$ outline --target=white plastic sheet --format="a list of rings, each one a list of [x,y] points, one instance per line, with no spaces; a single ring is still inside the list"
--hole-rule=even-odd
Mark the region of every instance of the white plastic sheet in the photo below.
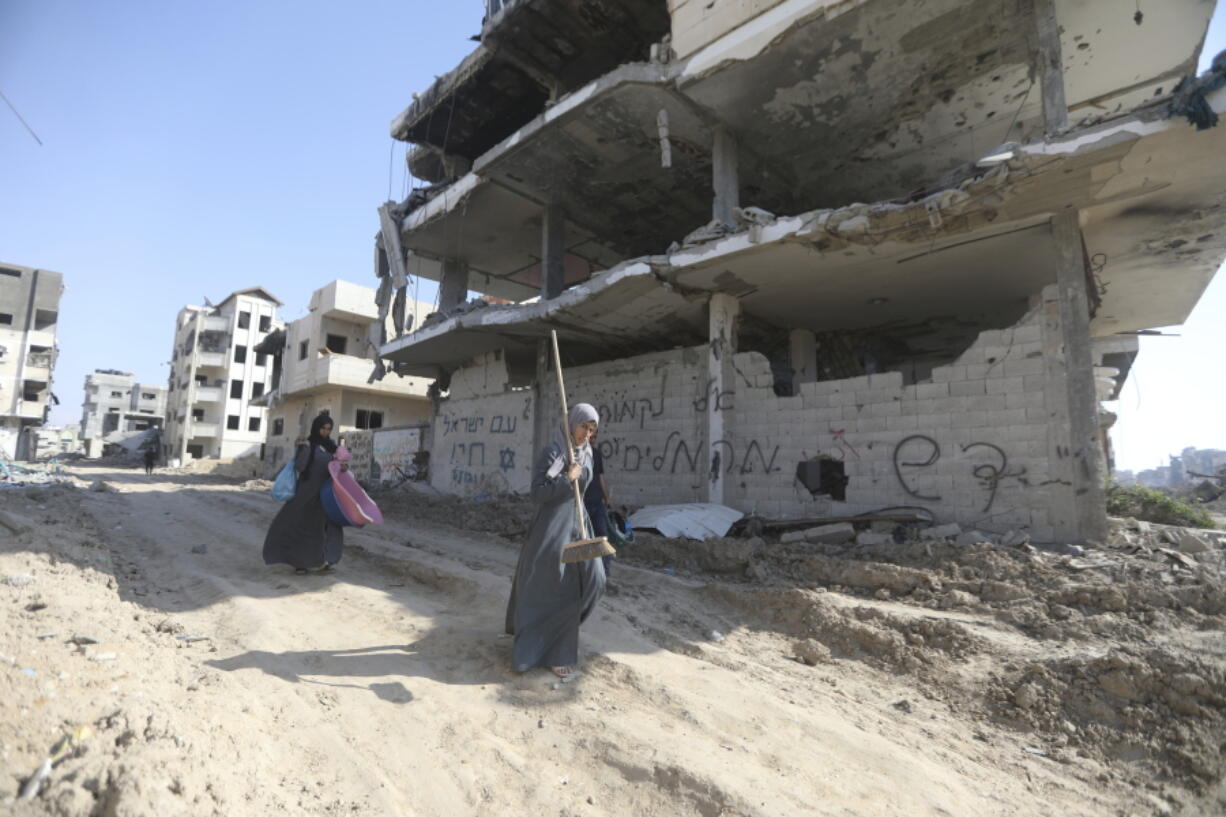
[[[682,537],[698,540],[725,536],[733,524],[745,515],[741,512],[723,505],[705,503],[689,503],[685,504],[646,506],[634,513],[628,520],[634,529],[652,529],[667,537]]]

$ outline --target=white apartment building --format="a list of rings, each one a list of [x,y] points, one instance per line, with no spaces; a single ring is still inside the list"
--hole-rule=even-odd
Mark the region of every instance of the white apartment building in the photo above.
[[[258,350],[273,357],[273,389],[257,402],[270,407],[266,460],[275,467],[292,451],[296,439],[307,436],[312,420],[322,410],[334,417],[334,435],[356,429],[375,429],[430,424],[431,406],[426,394],[429,380],[417,377],[399,377],[390,374],[383,379],[368,383],[375,366],[374,347],[367,342],[379,317],[373,289],[337,279],[312,293],[309,315],[289,323],[283,332],[269,336]],[[417,325],[431,310],[431,305],[410,300],[407,307]]]
[[[171,464],[193,458],[233,458],[260,453],[266,434],[267,410],[251,401],[264,395],[271,382],[272,366],[268,355],[253,350],[266,336],[284,326],[276,317],[280,301],[260,287],[237,290],[217,305],[183,307],[177,318],[168,389],[165,431],[163,437],[164,455]]]
[[[22,431],[43,425],[54,398],[51,391],[53,371],[57,354],[56,335],[60,299],[63,291],[62,274],[53,271],[0,263],[0,458],[25,458],[29,453],[22,450],[26,444]]]
[[[162,427],[165,420],[167,400],[167,388],[160,386],[152,386],[136,382],[133,374],[112,370],[97,370],[85,378],[81,431],[86,457],[99,457],[103,454],[104,440],[111,435],[125,435]]]

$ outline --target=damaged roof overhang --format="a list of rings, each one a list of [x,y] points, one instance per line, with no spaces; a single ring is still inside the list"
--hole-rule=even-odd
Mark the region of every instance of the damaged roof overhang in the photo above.
[[[385,346],[382,355],[420,367],[413,373],[451,369],[477,354],[532,339],[576,316],[575,327],[600,326],[591,353],[622,357],[628,349],[669,348],[702,337],[701,302],[710,291],[736,294],[747,314],[779,326],[824,331],[896,327],[944,317],[984,319],[1013,309],[1054,279],[1056,256],[1047,222],[1054,213],[1071,206],[1081,211],[1086,250],[1102,300],[1090,327],[1096,337],[1183,322],[1226,254],[1226,164],[1216,160],[1226,151],[1226,127],[1199,131],[1154,111],[1021,150],[1017,159],[915,202],[859,205],[780,218],[724,238],[611,270],[549,302],[489,309],[454,318]],[[1214,110],[1226,110],[1226,88],[1207,99]],[[656,320],[668,305],[676,306],[679,323]],[[619,318],[600,323],[606,312]]]
[[[520,301],[539,293],[539,286],[528,273],[540,260],[540,223],[545,201],[559,207],[566,216],[568,252],[589,262],[594,270],[610,267],[622,259],[654,253],[711,219],[711,122],[673,87],[668,70],[656,64],[626,65],[569,97],[479,159],[471,172],[407,215],[401,224],[404,247],[430,258],[465,257],[474,273],[473,289]],[[766,192],[780,177],[746,149],[740,160],[742,196],[758,205],[787,211],[791,202],[771,199]],[[658,123],[661,111],[667,111],[672,167],[662,168]],[[435,279],[438,265],[424,265],[421,274]]]
[[[1040,95],[1031,83],[1028,36],[1032,22],[1022,4],[983,0],[949,0],[899,13],[895,2],[834,2],[815,14],[812,3],[784,2],[680,64],[628,64],[570,94],[477,159],[471,171],[403,220],[404,245],[424,256],[422,275],[437,279],[439,257],[466,257],[474,274],[473,289],[518,301],[539,293],[540,221],[544,201],[559,205],[567,214],[568,284],[625,259],[658,252],[711,219],[711,127],[721,121],[733,126],[740,148],[740,201],[772,212],[789,213],[857,201],[911,198],[946,186],[957,173],[1004,142],[1040,136]],[[1168,94],[1198,48],[1207,12],[1195,0],[1173,0],[1181,15],[1163,6],[1148,17],[1143,37],[1110,19],[1099,22],[1114,38],[1086,29],[1079,6],[1059,4],[1059,13],[1076,25],[1064,30],[1066,81],[1076,117],[1105,116],[1152,93]],[[1120,43],[1135,45],[1145,43],[1126,74],[1131,85],[1112,95],[1120,80],[1106,78],[1103,68],[1119,69]],[[662,168],[658,118],[666,111],[673,167]],[[829,82],[833,73],[847,77],[847,82]],[[1152,43],[1155,30],[1167,39]]]
[[[646,59],[649,46],[668,33],[670,20],[664,0],[627,0],[575,3],[571,0],[521,0],[500,13],[484,27],[482,43],[457,68],[438,79],[392,122],[392,138],[427,145],[471,161],[533,118],[544,107],[552,89],[565,94],[621,64]]]
[[[811,0],[789,0],[776,6],[692,56],[679,70],[678,83],[683,93],[731,127],[742,142],[771,157],[786,157],[784,168],[795,185],[790,192],[806,209],[905,196],[962,164],[975,161],[1006,141],[1022,142],[1043,136],[1042,105],[1035,54],[1035,4],[1000,0],[949,0],[915,4],[901,0],[850,0],[816,3]],[[1112,9],[1082,0],[1054,0],[1061,33],[1065,89],[1072,128],[1123,112],[1171,92],[1181,77],[1193,72],[1214,4],[1195,0],[1172,0],[1145,8],[1144,25],[1136,25],[1130,3]]]
[[[494,306],[462,314],[389,342],[380,350],[380,356],[398,363],[406,374],[436,378],[479,356],[501,348],[511,357],[534,359],[537,341],[548,338],[551,330],[557,330],[569,364],[636,355],[659,348],[702,343],[706,338],[705,297],[686,296],[659,278],[651,259],[630,262],[564,292],[555,299],[526,305]]]
[[[1041,93],[1035,82],[1033,4],[1001,0],[949,0],[920,4],[891,0],[785,0],[682,62],[653,68],[656,75],[613,90],[626,65],[571,94],[592,111],[578,111],[587,128],[575,125],[574,98],[532,118],[544,108],[514,89],[520,69],[498,62],[495,51],[484,45],[397,119],[393,135],[441,148],[495,171],[509,145],[525,142],[545,124],[566,132],[537,139],[538,147],[505,168],[507,183],[584,180],[567,174],[576,167],[613,175],[633,145],[649,159],[660,157],[654,116],[661,108],[678,117],[672,104],[658,104],[662,89],[675,90],[687,109],[673,128],[677,154],[694,154],[694,168],[681,161],[672,173],[660,168],[633,183],[678,190],[680,200],[661,210],[650,196],[641,204],[639,221],[655,224],[671,218],[673,233],[660,244],[619,249],[623,256],[659,251],[709,218],[709,132],[684,126],[688,118],[730,126],[756,173],[742,171],[742,201],[780,213],[909,196],[953,169],[984,156],[1006,141],[1022,142],[1043,136]],[[1169,95],[1180,78],[1193,70],[1214,4],[1195,0],[1173,0],[1146,10],[1143,26],[1135,24],[1131,9],[1104,15],[1101,5],[1072,0],[1056,0],[1071,127],[1081,126]],[[612,247],[647,243],[662,230],[633,233],[638,224],[618,222],[607,232],[598,225],[594,233]],[[538,3],[522,3],[506,14],[506,22],[525,19]],[[581,155],[569,168],[550,164],[577,147]],[[690,197],[707,198],[702,207],[686,207]],[[472,109],[468,114],[450,106],[457,100]],[[566,117],[552,115],[558,107],[571,110]],[[582,75],[584,83],[601,72]]]

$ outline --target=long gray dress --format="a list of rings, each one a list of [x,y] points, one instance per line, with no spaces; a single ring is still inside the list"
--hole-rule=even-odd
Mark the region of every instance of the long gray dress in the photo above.
[[[598,558],[573,564],[561,564],[561,551],[565,544],[583,537],[576,525],[574,494],[563,470],[552,479],[548,473],[555,460],[565,456],[560,445],[553,443],[541,452],[534,465],[530,496],[539,506],[527,539],[522,547],[516,569],[506,616],[506,633],[515,635],[512,654],[512,666],[519,673],[535,667],[574,666],[578,661],[578,631],[604,593],[606,579],[602,563]],[[591,454],[586,451],[579,456],[583,471],[580,480],[580,495],[592,478]]]
[[[327,466],[334,456],[321,446],[316,446],[314,461],[310,463],[309,473],[305,473],[310,457],[310,446],[302,445],[296,450],[294,465],[298,480],[295,496],[285,503],[272,522],[265,539],[263,555],[266,564],[286,563],[300,569],[314,569],[325,563],[334,564],[340,561],[343,543],[343,529],[332,524],[325,515],[320,493],[326,481],[331,479]]]

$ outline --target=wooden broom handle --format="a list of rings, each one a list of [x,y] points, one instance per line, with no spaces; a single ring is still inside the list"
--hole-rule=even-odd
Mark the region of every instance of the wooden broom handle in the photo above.
[[[557,335],[556,330],[551,330],[551,338],[556,377],[558,384],[564,429],[564,435],[567,445],[569,462],[573,464],[577,462],[577,454],[574,449],[571,438],[571,430],[569,426],[567,398],[566,397]],[[577,479],[572,484],[576,506],[575,511],[577,525],[580,531],[581,538],[589,538],[581,507],[581,497]]]

